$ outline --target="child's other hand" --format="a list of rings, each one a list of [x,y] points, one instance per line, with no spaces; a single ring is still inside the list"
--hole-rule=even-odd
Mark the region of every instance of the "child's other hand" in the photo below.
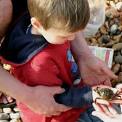
[[[104,62],[93,55],[89,56],[89,57],[87,56],[86,58],[82,58],[82,62],[81,60],[80,65],[81,76],[84,82],[89,85],[93,86],[94,85],[98,85],[102,84],[106,85],[111,86],[111,84],[110,80],[112,79],[116,79],[117,77],[107,66]]]

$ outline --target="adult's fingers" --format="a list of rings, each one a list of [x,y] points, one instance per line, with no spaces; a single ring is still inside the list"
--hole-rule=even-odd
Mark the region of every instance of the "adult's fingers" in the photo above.
[[[121,122],[119,121],[115,121],[117,120],[112,117],[110,117],[104,114],[97,111],[93,111],[92,114],[93,115],[98,117],[105,122]]]
[[[62,93],[66,90],[60,87],[52,87],[52,91],[51,89],[52,95],[57,94],[58,94]]]
[[[109,102],[103,99],[96,99],[96,103],[102,104],[105,105],[109,105]]]
[[[109,78],[105,78],[107,79],[103,82],[103,84],[111,87],[112,85]]]
[[[56,111],[63,112],[67,111],[71,109],[71,107],[68,107],[64,105],[55,103],[55,107]]]
[[[114,109],[112,104],[109,104],[109,106],[107,106],[110,112],[114,115],[118,114],[116,110]]]
[[[94,107],[96,111],[98,111],[106,115],[106,116],[113,117],[114,117],[113,113],[110,112],[107,106],[100,104],[93,104]]]
[[[118,77],[106,66],[107,67],[103,66],[101,69],[101,71],[105,73],[107,75],[112,79],[117,79]]]
[[[117,99],[115,100],[108,101],[111,103],[120,104],[122,104],[122,99],[119,100]]]
[[[93,106],[95,110],[104,114],[107,114],[103,112],[105,111],[98,105],[99,104],[94,103],[93,102]]]
[[[54,104],[54,107],[51,109],[50,107],[49,111],[45,111],[41,112],[41,116],[42,115],[49,117],[53,115],[57,116],[58,115],[59,115],[63,112],[70,110],[71,108],[65,106],[61,104]]]

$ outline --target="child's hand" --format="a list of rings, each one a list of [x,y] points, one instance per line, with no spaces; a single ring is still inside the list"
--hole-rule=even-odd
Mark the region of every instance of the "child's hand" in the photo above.
[[[112,107],[112,105],[110,101],[111,101],[113,100],[108,100],[110,99],[104,96],[104,99],[103,97],[104,93],[107,93],[103,91],[103,88],[108,88],[112,90],[117,90],[110,87],[102,85],[100,85],[98,86],[93,87],[93,98],[94,102],[93,105],[96,111],[98,111],[108,116],[112,117],[116,115],[117,114],[116,110]],[[109,93],[111,94],[109,95],[115,95],[113,94]]]
[[[81,60],[79,65],[80,65],[81,76],[84,82],[89,85],[93,86],[94,85],[98,85],[102,84],[106,85],[111,86],[111,84],[110,80],[112,79],[116,79],[117,77],[106,65],[104,62],[93,55],[92,56],[84,58],[82,58],[82,62]]]

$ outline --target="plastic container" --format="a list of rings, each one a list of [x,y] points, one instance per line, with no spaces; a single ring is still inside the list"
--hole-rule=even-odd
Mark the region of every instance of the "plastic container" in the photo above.
[[[86,37],[90,37],[95,35],[100,27],[102,26],[105,20],[105,0],[88,0],[90,8],[90,18],[89,22],[86,27],[84,31],[84,36]]]

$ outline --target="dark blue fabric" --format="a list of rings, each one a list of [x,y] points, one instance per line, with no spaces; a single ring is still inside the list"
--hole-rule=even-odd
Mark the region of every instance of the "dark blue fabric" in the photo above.
[[[0,55],[7,60],[13,63],[18,64],[26,63],[29,60],[40,51],[45,47],[48,43],[43,36],[38,35],[34,35],[30,33],[26,33],[28,26],[30,23],[30,17],[28,13],[25,14],[25,15],[21,17],[19,22],[17,24],[6,37],[3,42],[0,49]]]
[[[7,60],[13,63],[17,64],[21,64],[25,63],[30,60],[33,56],[40,52],[48,43],[43,36],[35,35],[31,34],[30,31],[27,33],[28,28],[27,30],[29,23],[30,25],[30,17],[28,13],[23,16],[22,16],[17,24],[11,31],[7,36],[3,42],[2,45],[0,49],[0,55]],[[92,103],[92,92],[90,87],[86,86],[82,88],[73,87],[71,88],[65,84],[63,87],[64,87],[66,91],[63,93],[55,96],[55,100],[59,103],[69,106],[79,108],[79,107],[83,107],[84,105],[88,105]]]
[[[55,98],[56,102],[61,103],[59,104],[64,104],[68,106],[77,108],[81,108],[85,106],[89,106],[92,105],[93,100],[92,95],[92,91],[90,87],[88,86],[84,86],[83,88],[79,88],[74,86],[74,87],[69,88],[68,86],[67,88],[65,87],[66,92],[65,90],[65,92],[61,94],[55,95]]]
[[[15,20],[17,18],[26,11],[28,10],[27,7],[27,0],[12,0],[13,10],[13,20]]]
[[[95,111],[93,107],[91,106],[90,108],[85,111],[87,112],[81,113],[80,117],[77,122],[105,122],[103,121],[99,118],[96,116],[92,115],[92,112]]]

